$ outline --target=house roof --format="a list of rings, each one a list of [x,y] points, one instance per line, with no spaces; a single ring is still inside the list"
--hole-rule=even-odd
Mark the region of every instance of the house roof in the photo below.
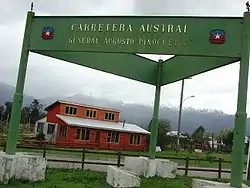
[[[67,124],[71,126],[85,127],[88,128],[101,129],[117,131],[122,132],[140,133],[143,134],[150,134],[150,132],[134,124],[131,124],[120,122],[117,123],[113,122],[104,121],[94,120],[83,118],[74,117],[70,116],[66,116],[57,114],[56,116],[60,119]]]
[[[111,111],[120,112],[120,110],[114,109],[103,107],[94,106],[90,105],[77,103],[69,101],[59,100],[56,101],[45,108],[46,111],[55,105],[61,103],[65,104],[74,105],[85,107],[87,107],[99,109]]]
[[[47,116],[45,116],[43,117],[36,121],[36,122],[41,123],[45,123],[47,120]]]
[[[39,121],[45,118],[46,116],[47,118],[47,114],[45,114],[47,113],[43,114],[40,116],[33,119],[35,121]]]

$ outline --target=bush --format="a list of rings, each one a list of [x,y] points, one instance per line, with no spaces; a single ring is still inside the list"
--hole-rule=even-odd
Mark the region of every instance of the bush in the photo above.
[[[212,155],[212,153],[211,152],[207,152],[206,155],[205,159],[206,158],[207,161],[208,159],[209,163],[211,163],[218,158],[215,157],[217,156]]]
[[[36,140],[42,141],[45,140],[45,135],[42,133],[40,133],[36,135]]]

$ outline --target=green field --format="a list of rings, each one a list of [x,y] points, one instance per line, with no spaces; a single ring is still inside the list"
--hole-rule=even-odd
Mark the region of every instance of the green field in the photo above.
[[[45,181],[35,183],[23,182],[15,180],[10,181],[9,185],[2,185],[2,187],[7,188],[70,188],[112,188],[106,182],[106,173],[102,172],[97,172],[85,170],[86,171],[76,170],[67,170],[59,169],[61,170],[46,169],[46,177]],[[143,177],[141,183],[141,188],[153,188],[151,187],[159,188],[192,188],[192,177],[178,176],[174,179],[152,178],[147,179]],[[223,182],[228,182],[228,180],[218,179],[207,179],[211,180]],[[250,181],[246,181],[243,183],[250,185]]]

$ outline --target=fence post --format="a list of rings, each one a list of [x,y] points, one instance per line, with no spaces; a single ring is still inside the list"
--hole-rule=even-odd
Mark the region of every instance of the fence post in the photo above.
[[[247,174],[247,180],[250,180],[250,163],[248,161],[247,165],[248,163],[247,172],[246,171]]]
[[[248,158],[247,156],[247,162],[246,175],[246,179],[249,180],[250,180],[250,139],[248,139],[248,150],[247,154]]]
[[[84,170],[84,166],[85,158],[85,148],[83,148],[82,153],[82,170]]]
[[[44,146],[43,151],[43,158],[46,158],[46,146]]]
[[[185,176],[188,176],[188,172],[189,162],[189,156],[186,157],[185,171]]]
[[[117,166],[118,167],[120,167],[121,159],[121,152],[118,152]]]
[[[6,141],[4,144],[3,152],[6,152]]]
[[[221,177],[222,163],[222,158],[219,158],[218,171],[218,178],[222,178]]]

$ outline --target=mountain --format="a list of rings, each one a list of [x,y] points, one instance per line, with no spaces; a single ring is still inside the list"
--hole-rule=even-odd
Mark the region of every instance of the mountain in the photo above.
[[[3,104],[8,101],[8,102],[13,100],[12,99],[15,89],[15,87],[4,83],[2,82],[0,82],[0,105]],[[24,100],[23,104],[24,106],[29,105],[33,100],[35,98],[28,95],[24,94]]]
[[[121,101],[113,101],[106,99],[100,98],[96,98],[92,96],[78,94],[68,97],[58,98],[54,97],[50,97],[39,99],[41,104],[46,106],[60,99],[74,102],[97,106],[109,107],[110,108],[117,109],[121,111],[121,121],[125,120],[129,123],[135,123],[145,128],[148,128],[148,125],[152,117],[153,108],[150,106],[139,104],[129,103],[125,103]],[[191,133],[200,125],[204,126],[207,131],[216,133],[220,131],[223,127],[232,127],[234,124],[234,115],[229,115],[217,110],[200,109],[184,108],[182,114],[182,118],[181,129],[185,132]],[[172,107],[165,107],[160,110],[160,119],[168,119],[171,121],[172,129],[177,129],[178,112],[178,108]],[[14,87],[6,84],[0,83],[0,105],[7,101],[9,101],[14,91]],[[28,105],[33,101],[34,97],[24,95],[24,105]],[[250,135],[250,118],[248,118],[247,130],[247,134]]]
[[[69,97],[61,98],[62,100],[66,100],[79,103],[88,104],[90,105],[107,107],[120,110],[121,112],[121,121],[125,120],[129,123],[135,123],[145,128],[147,128],[150,121],[152,117],[153,108],[154,107],[140,104],[124,103],[121,101],[112,101],[107,99],[97,98],[90,96],[79,94]],[[219,132],[222,128],[227,127],[233,127],[234,123],[234,115],[225,114],[221,111],[204,109],[200,109],[184,108],[182,114],[181,129],[186,132],[191,133],[200,125],[204,126],[206,130],[215,133]],[[177,129],[178,112],[178,108],[172,107],[165,107],[161,109],[159,115],[161,119],[168,119],[171,121],[172,129]],[[57,100],[52,98],[45,98],[40,100],[44,104],[48,105]],[[248,118],[247,132],[250,136],[250,118]]]

